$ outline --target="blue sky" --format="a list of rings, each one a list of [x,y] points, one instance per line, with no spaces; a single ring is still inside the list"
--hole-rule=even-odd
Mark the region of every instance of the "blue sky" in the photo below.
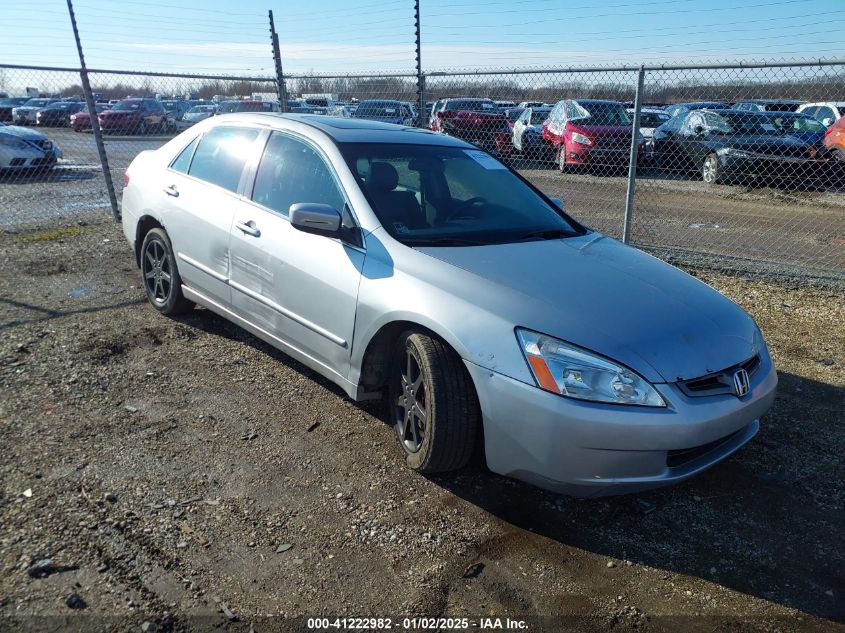
[[[545,66],[655,62],[671,63],[845,56],[845,0],[489,0],[422,0],[423,58],[425,69]],[[273,72],[266,10],[274,9],[286,72],[404,71],[414,68],[413,0],[322,0],[316,3],[269,0],[120,0],[74,0],[89,67],[117,69],[265,74]],[[0,0],[0,63],[76,66],[77,59],[64,0]]]

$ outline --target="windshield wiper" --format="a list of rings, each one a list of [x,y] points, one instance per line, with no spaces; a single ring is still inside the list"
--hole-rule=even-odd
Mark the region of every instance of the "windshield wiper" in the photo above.
[[[543,230],[533,231],[522,235],[515,241],[547,240],[554,240],[568,237],[572,237],[576,235],[574,232],[563,229],[545,229]]]
[[[405,245],[413,247],[414,246],[476,246],[489,245],[489,242],[478,241],[464,238],[446,237],[441,238],[419,239],[407,239],[402,241]]]

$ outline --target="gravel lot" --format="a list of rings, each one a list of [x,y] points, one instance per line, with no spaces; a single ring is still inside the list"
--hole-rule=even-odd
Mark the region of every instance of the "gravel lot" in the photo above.
[[[721,185],[709,186],[700,181],[644,171],[638,183],[632,236],[636,244],[659,250],[662,256],[693,263],[705,263],[709,255],[721,256],[720,263],[725,265],[725,256],[738,259],[737,268],[796,277],[822,277],[845,283],[845,191],[826,189],[818,183],[804,183],[806,191]],[[62,129],[48,129],[47,133],[64,150],[64,160],[51,174],[21,178],[19,174],[0,175],[0,228],[60,218],[102,217],[108,210],[108,199],[92,134]],[[622,234],[627,179],[619,175],[561,174],[556,170],[517,158],[516,164],[525,176],[550,195],[562,198],[572,214],[591,226],[617,237]],[[160,147],[166,137],[106,137],[105,142],[118,193],[122,186],[124,170],[139,151]]]
[[[42,222],[40,227],[0,235],[0,502],[0,630],[308,630],[305,618],[318,615],[391,617],[398,629],[403,616],[507,617],[526,620],[529,631],[845,631],[845,309],[842,294],[701,272],[700,276],[746,308],[762,326],[780,371],[779,395],[757,438],[732,458],[685,485],[641,495],[589,501],[556,496],[488,473],[480,463],[456,476],[424,478],[405,469],[381,405],[358,406],[311,372],[215,315],[199,309],[177,321],[161,317],[145,304],[137,271],[117,225]]]

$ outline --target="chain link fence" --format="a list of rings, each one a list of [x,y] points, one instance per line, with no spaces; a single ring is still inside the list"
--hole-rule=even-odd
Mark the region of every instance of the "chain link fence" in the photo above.
[[[677,262],[800,278],[845,279],[845,61],[742,65],[738,66],[586,68],[517,71],[429,72],[422,77],[406,74],[356,75],[297,75],[285,77],[288,103],[279,103],[276,78],[140,73],[94,70],[88,71],[111,174],[119,198],[125,169],[140,150],[153,149],[204,117],[232,111],[284,111],[371,119],[424,127],[465,139],[506,161],[544,192],[563,201],[569,213],[594,228]],[[0,131],[0,224],[5,226],[110,209],[105,178],[77,70],[0,66],[0,89],[14,102],[0,101],[0,122],[17,126]]]

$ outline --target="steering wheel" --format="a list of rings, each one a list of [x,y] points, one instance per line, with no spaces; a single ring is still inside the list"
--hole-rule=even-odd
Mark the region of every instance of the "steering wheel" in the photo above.
[[[479,217],[481,207],[487,204],[488,200],[481,196],[476,196],[460,203],[459,210],[448,216],[446,220],[447,222],[456,220],[467,219],[475,219]]]

